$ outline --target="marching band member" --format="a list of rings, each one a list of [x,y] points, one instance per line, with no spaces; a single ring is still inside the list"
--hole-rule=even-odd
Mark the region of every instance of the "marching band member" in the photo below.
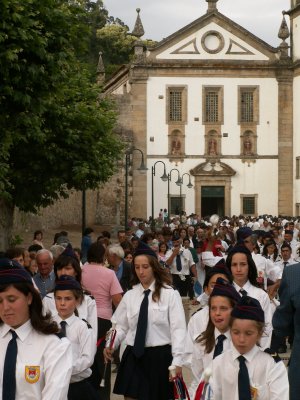
[[[60,255],[57,259],[54,264],[54,270],[56,281],[63,275],[67,275],[72,276],[81,284],[81,280],[82,270],[80,266],[79,262],[75,255],[71,249],[66,249],[66,251]],[[98,328],[97,315],[96,303],[94,299],[91,295],[84,292],[83,298],[81,300],[80,304],[77,305],[78,316],[82,319],[86,321],[91,325],[95,344],[97,341],[97,332]],[[57,311],[54,298],[54,291],[46,295],[43,299],[43,307],[45,313],[50,311],[53,317],[57,315]]]
[[[72,352],[70,343],[67,339],[58,337],[59,328],[56,323],[49,319],[49,314],[42,315],[42,302],[39,294],[34,287],[31,277],[25,269],[16,263],[8,259],[0,259],[0,389],[0,400],[66,400],[72,368]]]
[[[181,369],[186,330],[185,317],[181,299],[179,293],[171,287],[170,276],[166,270],[161,267],[154,252],[149,248],[141,248],[136,250],[134,261],[134,281],[135,285],[132,290],[126,292],[111,320],[116,323],[116,330],[115,349],[125,338],[127,345],[119,367],[114,389],[114,393],[124,395],[125,399],[164,400],[174,398],[172,385],[169,381],[168,366],[176,365],[176,374],[181,376]],[[111,360],[113,351],[106,347],[104,354],[107,361]]]
[[[262,348],[265,349],[270,347],[272,331],[272,314],[271,310],[270,299],[267,293],[259,287],[257,280],[257,269],[250,252],[245,246],[234,246],[231,250],[226,260],[226,264],[233,276],[233,284],[240,296],[248,295],[258,300],[263,308],[265,317],[265,327],[261,342]]]
[[[202,332],[194,342],[191,367],[193,375],[193,380],[189,389],[189,394],[193,400],[203,373],[206,368],[211,367],[212,360],[226,350],[230,348],[231,340],[229,329],[229,325],[232,309],[239,300],[241,298],[232,285],[221,278],[217,278],[216,282],[209,298],[209,318],[207,326],[204,332]]]
[[[74,314],[77,312],[76,308],[83,296],[83,292],[80,284],[75,278],[67,275],[63,275],[56,281],[56,285],[54,290],[55,302],[58,313],[55,317],[56,322],[60,325],[63,333],[70,341],[72,345],[73,359],[73,363],[72,374],[68,394],[68,400],[80,400],[84,399],[91,400],[96,400],[97,398],[95,391],[88,379],[92,372],[90,368],[93,363],[96,350],[96,343],[93,336],[91,326]]]
[[[212,364],[213,366],[212,385],[214,400],[222,400],[226,399],[239,400],[289,400],[289,386],[286,367],[278,356],[272,356],[266,352],[263,352],[258,345],[263,333],[264,327],[264,313],[259,301],[248,296],[243,296],[240,301],[234,308],[231,314],[232,318],[230,324],[231,339],[233,344],[232,348],[214,359]]]

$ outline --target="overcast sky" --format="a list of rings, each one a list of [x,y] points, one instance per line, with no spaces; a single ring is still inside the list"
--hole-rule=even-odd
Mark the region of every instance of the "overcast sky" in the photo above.
[[[145,31],[144,39],[151,39],[159,41],[173,33],[204,14],[207,9],[207,2],[204,0],[103,0],[106,8],[111,16],[118,17],[132,30],[136,19],[136,8],[141,8],[141,17]],[[279,45],[280,41],[277,36],[282,18],[282,11],[290,8],[291,0],[219,0],[217,6],[219,11],[268,43],[276,47]],[[286,16],[287,21],[288,23],[288,16]]]

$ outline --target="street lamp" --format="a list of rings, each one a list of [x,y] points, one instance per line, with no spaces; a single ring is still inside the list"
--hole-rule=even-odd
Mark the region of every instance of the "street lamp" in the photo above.
[[[160,161],[155,162],[153,166],[152,167],[152,193],[151,191],[152,197],[152,207],[151,211],[152,215],[152,223],[154,223],[154,183],[155,169],[155,165],[158,163],[162,163],[164,166],[164,172],[162,176],[161,177],[162,181],[166,182],[168,180],[168,176],[166,173],[166,166],[164,162],[159,160]]]
[[[172,171],[177,171],[178,175],[178,178],[176,182],[175,182],[177,186],[181,186],[182,185],[182,181],[180,177],[180,173],[178,169],[174,168],[172,169],[171,169],[167,176],[168,176],[168,191],[167,195],[168,203],[168,222],[170,222],[170,183],[171,179]]]
[[[180,209],[181,207],[180,214],[180,224],[182,221],[182,213],[183,209],[182,200],[182,185],[180,185]],[[181,178],[181,182],[183,185],[183,179],[185,175],[188,176],[189,176],[189,181],[187,185],[187,186],[189,189],[193,187],[192,183],[191,182],[191,175],[188,173],[184,173]]]
[[[129,150],[128,150],[125,155],[125,224],[124,222],[125,232],[128,227],[128,175],[130,163],[130,159],[133,154],[134,151],[137,151],[141,153],[141,162],[140,166],[137,170],[142,173],[147,171],[148,169],[145,164],[144,159],[144,155],[143,151],[137,148],[133,148]]]

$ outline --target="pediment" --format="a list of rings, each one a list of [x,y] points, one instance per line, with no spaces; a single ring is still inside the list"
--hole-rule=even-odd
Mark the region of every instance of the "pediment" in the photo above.
[[[148,59],[155,59],[158,61],[168,60],[172,61],[179,60],[224,60],[228,61],[233,60],[256,61],[274,61],[277,57],[277,50],[260,39],[242,27],[218,12],[215,12],[205,15],[162,41],[154,48],[149,50]]]
[[[191,175],[196,176],[234,176],[237,172],[227,164],[215,159],[207,159],[206,162],[200,164],[190,171]]]

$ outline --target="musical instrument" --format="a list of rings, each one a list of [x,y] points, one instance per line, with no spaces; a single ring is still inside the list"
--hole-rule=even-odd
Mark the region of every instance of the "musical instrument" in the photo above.
[[[107,332],[106,337],[106,342],[110,343],[109,344],[109,345],[105,347],[108,347],[111,351],[113,348],[116,335],[116,328],[115,330],[116,324],[114,323],[112,323],[112,325],[111,329]],[[102,378],[100,383],[100,387],[105,387],[105,379],[108,362],[106,362],[104,368],[104,370]]]

